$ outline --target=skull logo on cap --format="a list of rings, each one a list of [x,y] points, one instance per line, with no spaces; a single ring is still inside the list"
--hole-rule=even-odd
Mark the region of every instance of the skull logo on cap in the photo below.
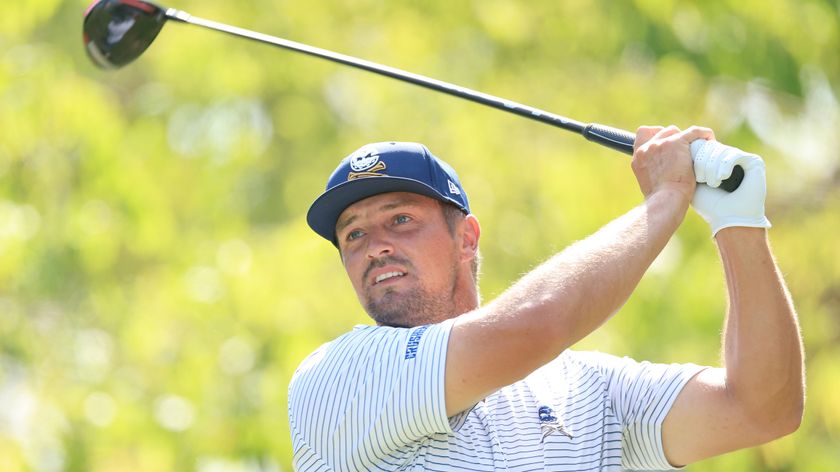
[[[374,166],[379,160],[379,155],[377,149],[371,146],[365,146],[358,150],[350,159],[350,165],[352,170],[358,172],[364,171]]]

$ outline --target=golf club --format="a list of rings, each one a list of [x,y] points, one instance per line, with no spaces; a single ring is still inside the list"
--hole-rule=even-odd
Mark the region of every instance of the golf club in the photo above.
[[[142,54],[154,40],[167,20],[191,24],[318,57],[424,87],[475,102],[580,134],[589,140],[632,156],[635,133],[596,123],[584,123],[512,101],[406,71],[296,42],[192,16],[188,13],[172,8],[165,8],[143,0],[97,0],[89,6],[84,15],[83,37],[87,53],[95,64],[103,68],[118,68],[132,61]],[[721,183],[720,188],[730,192],[738,188],[744,176],[744,170],[736,165],[730,177]]]

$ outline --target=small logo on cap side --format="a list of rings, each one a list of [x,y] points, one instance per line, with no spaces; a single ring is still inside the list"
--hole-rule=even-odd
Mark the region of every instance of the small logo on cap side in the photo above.
[[[461,191],[455,183],[448,179],[447,181],[448,181],[449,192],[453,194],[460,195],[461,195]]]

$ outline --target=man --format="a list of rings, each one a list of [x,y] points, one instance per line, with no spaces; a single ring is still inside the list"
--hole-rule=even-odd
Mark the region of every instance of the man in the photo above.
[[[383,143],[366,146],[342,161],[307,214],[310,227],[336,246],[358,298],[378,326],[361,326],[314,351],[300,366],[289,385],[289,416],[297,470],[573,470],[668,469],[777,438],[798,429],[804,402],[802,350],[794,307],[771,254],[766,233],[764,164],[758,157],[718,143],[701,147],[693,161],[689,148],[696,139],[714,140],[711,129],[642,127],[638,130],[632,166],[645,200],[588,238],[569,247],[530,272],[493,301],[480,307],[476,280],[480,227],[454,170],[419,144]],[[603,324],[621,306],[682,221],[691,202],[711,226],[725,269],[729,299],[723,346],[724,368],[655,364],[567,348]],[[745,180],[733,194],[715,189],[737,164],[745,169]]]

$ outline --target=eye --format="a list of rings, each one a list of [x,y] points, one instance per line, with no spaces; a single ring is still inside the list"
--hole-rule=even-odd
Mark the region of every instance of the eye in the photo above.
[[[356,229],[358,230],[353,230],[347,233],[346,238],[347,241],[351,241],[356,239],[362,236],[364,233],[363,231]]]
[[[409,222],[413,219],[410,216],[406,215],[402,214],[404,215],[397,215],[394,219],[394,223],[399,225],[400,224],[404,224]]]

